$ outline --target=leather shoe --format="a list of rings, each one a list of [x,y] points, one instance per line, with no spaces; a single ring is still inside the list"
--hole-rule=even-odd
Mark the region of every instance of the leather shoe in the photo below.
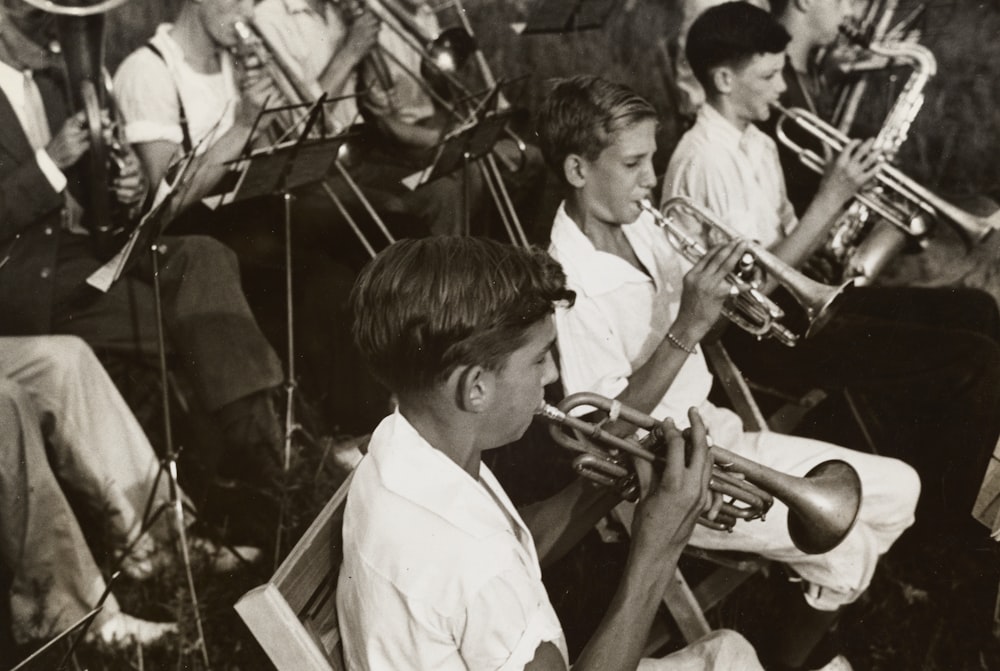
[[[262,557],[262,552],[259,548],[251,546],[236,546],[230,547],[219,545],[208,539],[200,537],[189,537],[189,547],[194,561],[202,563],[211,573],[229,573],[246,565],[255,563]]]

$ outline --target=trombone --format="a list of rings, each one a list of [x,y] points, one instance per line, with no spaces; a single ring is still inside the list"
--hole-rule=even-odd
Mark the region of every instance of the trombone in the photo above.
[[[737,520],[763,519],[776,497],[788,507],[788,530],[795,547],[808,554],[821,554],[836,548],[854,526],[860,509],[862,489],[859,475],[851,465],[841,460],[829,460],[816,465],[803,477],[790,476],[740,456],[721,447],[711,446],[710,453],[714,463],[709,487],[725,500],[715,519],[699,518],[699,522],[714,529],[731,531]],[[560,446],[580,454],[574,459],[573,467],[579,474],[605,486],[616,487],[624,499],[634,501],[638,499],[637,479],[628,457],[662,465],[664,458],[662,451],[663,441],[659,422],[652,417],[611,399],[589,392],[580,392],[566,397],[557,407],[543,402],[535,414],[550,423],[550,435]],[[592,407],[648,432],[641,440],[619,437],[590,422],[571,416],[571,411],[580,407]]]
[[[921,214],[905,207],[906,203],[930,216],[941,216],[960,232],[970,244],[979,242],[1000,225],[1000,210],[989,217],[974,215],[950,203],[919,184],[893,165],[886,163],[879,168],[874,180],[884,191],[877,189],[863,190],[855,196],[859,202],[905,232],[911,234],[911,222]],[[776,134],[780,142],[796,154],[804,165],[821,174],[825,171],[827,161],[815,151],[808,149],[788,136],[784,126],[789,120],[818,140],[835,154],[840,154],[850,140],[847,136],[809,111],[799,108],[786,108],[774,103],[777,111],[781,114],[776,125]],[[894,194],[903,200],[903,204],[895,202],[889,198],[887,194]]]
[[[804,309],[809,324],[804,336],[809,337],[824,326],[833,313],[831,307],[835,300],[852,281],[848,281],[838,286],[823,284],[810,279],[787,265],[756,242],[748,241],[750,249],[741,261],[741,268],[727,277],[731,287],[731,296],[723,308],[723,315],[738,326],[759,338],[771,337],[786,346],[795,346],[799,337],[779,322],[785,315],[783,309],[760,290],[762,282],[757,271],[763,270],[786,289]],[[666,201],[661,210],[657,210],[646,198],[639,202],[640,209],[651,214],[658,225],[664,230],[670,243],[691,263],[697,263],[707,252],[704,246],[677,221],[679,215],[695,220],[703,228],[716,229],[733,239],[741,237],[738,233],[699,207],[689,198],[678,196]]]
[[[314,102],[305,84],[298,79],[294,72],[251,21],[247,22],[241,20],[234,23],[234,30],[243,49],[257,57],[283,99],[291,106],[310,104]],[[381,233],[390,244],[395,241],[390,231],[338,157],[333,163],[338,173],[358,200]],[[354,217],[328,183],[324,180],[319,183],[326,195],[350,227],[371,258],[376,255],[376,251]],[[284,132],[290,132],[295,126],[295,122],[289,122],[289,126]]]
[[[396,55],[380,47],[381,53],[411,79],[443,110],[460,126],[477,117],[482,109],[476,108],[465,114],[437,88],[445,88],[464,100],[471,100],[476,97],[457,77],[457,72],[470,57],[474,57],[484,84],[490,89],[495,89],[497,82],[478,46],[460,0],[450,0],[462,25],[445,29],[434,35],[430,34],[398,0],[361,0],[366,2],[371,12],[412,50],[421,57],[420,72],[416,72]],[[478,161],[485,182],[510,240],[515,244],[527,247],[529,243],[505,184],[497,162],[499,155],[492,151]],[[516,144],[522,158],[518,163],[505,162],[513,173],[525,165],[527,145],[507,126],[502,131]],[[502,110],[508,107],[501,93],[499,100]]]

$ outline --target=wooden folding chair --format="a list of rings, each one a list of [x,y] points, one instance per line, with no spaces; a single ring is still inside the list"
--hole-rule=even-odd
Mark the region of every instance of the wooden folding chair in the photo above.
[[[353,473],[343,483],[310,526],[268,582],[251,590],[242,596],[234,607],[278,671],[345,671],[337,619],[335,594],[342,555],[341,531],[345,504]]]
[[[674,578],[664,595],[664,603],[686,642],[690,643],[708,634],[712,629],[704,614],[758,572],[766,568],[771,563],[762,557],[746,553],[705,550],[689,546],[684,551],[685,556],[709,562],[715,566],[714,570],[695,585],[690,585],[679,568],[675,571]],[[711,340],[701,345],[719,382],[742,420],[746,431],[767,431],[768,426],[745,379],[718,340]],[[662,633],[651,637],[646,650],[651,652],[666,643],[670,634]]]

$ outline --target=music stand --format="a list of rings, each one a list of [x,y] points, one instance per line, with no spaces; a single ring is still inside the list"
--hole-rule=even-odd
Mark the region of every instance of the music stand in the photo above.
[[[286,317],[287,368],[282,469],[286,479],[290,468],[293,439],[303,429],[296,421],[294,407],[297,385],[295,369],[293,287],[292,248],[292,190],[323,180],[331,169],[341,146],[348,136],[344,134],[330,137],[310,138],[310,132],[320,118],[326,100],[322,98],[312,105],[287,106],[262,110],[255,121],[255,128],[265,115],[284,112],[297,108],[309,108],[301,130],[296,140],[253,151],[230,163],[241,168],[242,173],[234,189],[223,198],[223,202],[236,202],[250,198],[281,194],[284,208]],[[279,510],[275,547],[275,567],[280,559],[283,518],[287,498],[282,494]]]
[[[523,35],[538,34],[554,34],[585,31],[602,27],[616,4],[613,0],[537,0],[524,23],[511,24],[516,33]]]
[[[463,181],[462,209],[465,232],[468,235],[470,223],[470,187],[468,171],[470,163],[483,161],[489,154],[500,137],[513,114],[511,110],[501,112],[489,111],[480,118],[473,117],[469,122],[449,132],[439,144],[431,165],[421,172],[416,183],[416,188],[462,169]]]

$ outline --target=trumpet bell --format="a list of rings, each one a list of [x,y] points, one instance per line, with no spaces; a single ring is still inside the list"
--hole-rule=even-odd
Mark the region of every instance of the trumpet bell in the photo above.
[[[861,505],[862,487],[857,471],[849,464],[841,460],[831,460],[818,464],[803,477],[804,483],[795,489],[781,494],[789,508],[788,531],[795,546],[808,554],[821,554],[832,550],[846,537],[856,522]]]

